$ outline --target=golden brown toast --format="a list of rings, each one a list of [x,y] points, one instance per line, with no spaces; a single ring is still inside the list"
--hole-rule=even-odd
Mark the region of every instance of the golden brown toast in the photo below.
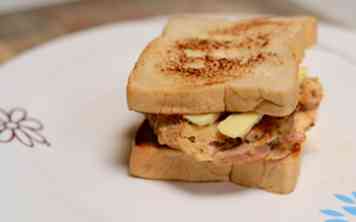
[[[158,144],[152,130],[146,120],[137,132],[136,138],[133,144],[131,153],[129,170],[131,175],[138,177],[149,179],[174,180],[194,182],[223,181],[230,181],[237,184],[248,187],[254,187],[263,189],[272,192],[284,194],[292,192],[295,188],[299,174],[300,161],[302,152],[301,149],[296,149],[289,156],[276,160],[268,159],[242,164],[235,164],[217,165],[211,162],[197,162],[191,157],[178,150],[174,150]]]
[[[261,18],[238,21],[231,21],[222,19],[195,17],[180,17],[170,20],[164,30],[163,34],[154,40],[145,48],[130,75],[127,88],[128,102],[129,108],[139,112],[163,114],[194,114],[230,111],[235,112],[242,112],[253,111],[274,116],[284,116],[289,114],[295,109],[297,102],[298,86],[297,75],[299,66],[306,48],[314,44],[316,40],[316,22],[314,18],[308,17],[289,17]]]

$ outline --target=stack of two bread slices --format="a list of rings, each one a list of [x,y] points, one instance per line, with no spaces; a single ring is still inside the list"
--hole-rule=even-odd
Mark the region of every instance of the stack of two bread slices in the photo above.
[[[313,17],[280,17],[258,18],[236,21],[217,18],[212,18],[183,16],[171,19],[160,36],[155,39],[144,49],[129,78],[127,90],[129,109],[146,114],[149,118],[141,126],[137,133],[132,149],[130,161],[130,173],[134,176],[151,179],[177,180],[195,182],[220,181],[229,181],[244,186],[261,188],[272,192],[287,193],[293,191],[297,182],[304,139],[292,144],[281,158],[271,158],[270,154],[276,146],[276,139],[268,144],[268,152],[260,158],[231,158],[227,161],[216,161],[216,150],[210,153],[210,142],[197,148],[196,143],[210,141],[210,136],[219,139],[227,137],[216,130],[219,123],[210,123],[209,133],[192,141],[185,129],[189,128],[194,135],[204,131],[207,126],[197,126],[185,119],[184,115],[196,115],[218,113],[220,117],[212,121],[222,121],[225,116],[236,113],[254,113],[263,116],[262,122],[288,121],[293,123],[288,127],[298,129],[303,134],[314,122],[315,114],[321,98],[321,88],[308,90],[316,81],[303,83],[306,89],[302,89],[301,82],[298,78],[299,66],[303,58],[305,49],[316,43],[316,23]],[[277,145],[291,137],[290,133],[279,138]],[[232,138],[236,142],[247,141],[245,135],[240,138]],[[241,145],[235,150],[242,150]],[[301,101],[303,94],[306,99]],[[319,100],[314,96],[320,96]]]

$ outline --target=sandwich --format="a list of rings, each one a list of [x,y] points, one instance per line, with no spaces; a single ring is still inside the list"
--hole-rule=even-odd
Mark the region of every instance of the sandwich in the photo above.
[[[314,45],[317,37],[317,23],[313,17],[271,17],[255,18],[236,21],[219,18],[184,16],[170,19],[162,34],[148,44],[141,54],[129,77],[127,87],[128,109],[145,114],[145,120],[139,129],[132,147],[129,167],[131,175],[144,178],[202,182],[207,181],[228,181],[248,187],[255,187],[278,193],[288,193],[294,191],[299,174],[300,161],[307,132],[314,124],[323,93],[322,87],[318,78],[310,77],[307,68],[301,65],[306,49]]]

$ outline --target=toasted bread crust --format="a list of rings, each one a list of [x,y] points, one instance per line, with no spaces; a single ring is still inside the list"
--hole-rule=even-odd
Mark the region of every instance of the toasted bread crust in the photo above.
[[[291,192],[294,190],[299,176],[300,168],[301,150],[298,150],[285,158],[281,160],[262,160],[254,162],[247,163],[242,165],[235,165],[232,167],[231,178],[230,176],[231,181],[242,186],[262,188],[268,191],[277,193],[286,194]]]
[[[166,114],[186,113],[193,114],[230,111],[235,112],[255,111],[261,113],[274,116],[282,116],[290,114],[296,108],[297,94],[297,78],[298,66],[302,59],[305,49],[316,42],[316,22],[314,18],[308,17],[293,17],[291,18],[268,18],[231,23],[223,20],[212,20],[208,23],[201,24],[201,19],[186,18],[170,21],[161,36],[151,42],[142,53],[129,78],[127,89],[128,106],[132,110],[140,112]],[[241,38],[238,33],[250,29],[255,31]],[[276,39],[274,32],[275,25],[278,32],[284,33],[283,38]],[[179,30],[182,23],[193,23],[184,30]],[[266,26],[261,33],[255,30]],[[193,51],[193,55],[189,55],[189,50]]]
[[[211,162],[197,162],[192,158],[180,151],[161,146],[156,142],[152,131],[147,122],[142,125],[137,134],[136,140],[133,144],[131,153],[129,170],[131,175],[138,177],[149,179],[170,180],[176,180],[192,182],[225,181],[230,181],[237,184],[248,187],[252,187],[264,189],[271,192],[286,194],[292,192],[295,188],[299,174],[300,161],[301,155],[301,149],[297,150],[283,159],[275,160],[262,160],[250,163],[226,165],[218,165]]]
[[[130,174],[134,176],[150,179],[173,180],[195,182],[201,182],[228,181],[231,168],[229,165],[223,166],[215,165],[208,162],[196,162],[190,157],[179,151],[171,149],[158,148],[152,144],[143,144],[139,145],[134,145],[132,151],[130,161]]]

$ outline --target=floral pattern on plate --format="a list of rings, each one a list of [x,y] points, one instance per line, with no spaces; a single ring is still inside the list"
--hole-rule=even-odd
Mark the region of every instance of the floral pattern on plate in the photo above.
[[[346,214],[353,216],[356,219],[356,192],[353,192],[351,195],[335,194],[336,199],[340,201],[343,205],[341,210],[329,209],[323,209],[322,208],[321,213],[329,217],[331,218],[326,219],[325,222],[352,222],[346,218]],[[356,220],[354,220],[352,221],[356,221]]]
[[[17,141],[24,145],[28,147],[33,147],[37,144],[45,145],[50,147],[50,143],[48,141],[41,133],[44,127],[42,123],[38,120],[34,118],[28,116],[28,114],[26,110],[22,108],[16,108],[12,109],[8,112],[0,108],[0,143],[9,143],[15,141]]]

